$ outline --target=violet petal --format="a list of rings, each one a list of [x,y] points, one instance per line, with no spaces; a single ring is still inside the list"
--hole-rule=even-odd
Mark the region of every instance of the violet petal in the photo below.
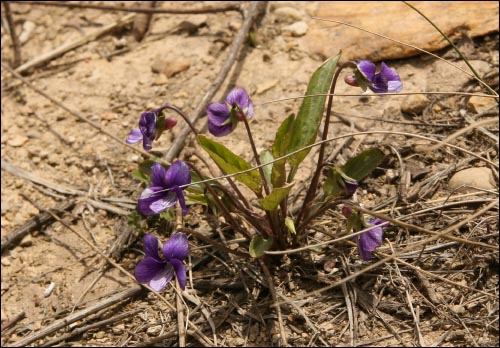
[[[183,260],[188,256],[189,250],[188,240],[186,235],[182,233],[175,233],[167,240],[163,246],[162,250],[164,255],[166,259],[170,261],[174,259]]]
[[[135,144],[143,140],[143,136],[141,132],[140,129],[136,128],[134,129],[132,129],[126,141],[127,144]]]
[[[150,282],[153,278],[162,273],[165,268],[166,262],[160,262],[155,259],[151,257],[146,257],[145,259],[140,261],[137,265],[135,269],[135,276],[136,280],[140,283],[146,284]]]
[[[217,126],[220,126],[224,124],[230,116],[230,112],[225,103],[221,103],[215,102],[214,103],[210,103],[207,108],[207,114],[209,123],[211,123]]]
[[[239,87],[238,87],[234,89],[227,95],[226,100],[227,104],[231,105],[233,108],[236,104],[241,110],[247,109],[249,107],[250,99],[248,94],[243,88]]]
[[[147,234],[143,236],[144,246],[145,253],[147,257],[151,257],[158,261],[158,262],[162,262],[164,261],[160,258],[158,246],[159,246],[158,240],[154,235],[150,234]]]
[[[167,263],[166,263],[161,271],[161,272],[156,273],[154,277],[149,281],[149,285],[153,290],[157,291],[161,291],[172,279],[174,274],[174,270],[173,266]]]
[[[211,134],[217,137],[221,137],[231,133],[233,130],[233,125],[231,124],[227,124],[222,126],[218,126],[209,121],[208,124],[208,129]]]
[[[166,178],[167,187],[180,186],[189,184],[191,181],[191,177],[188,165],[184,161],[178,160],[173,162],[166,172],[165,178]]]
[[[151,215],[158,214],[175,205],[177,200],[177,196],[174,192],[166,191],[164,187],[151,187],[144,190],[141,194],[141,196],[138,201],[138,209],[141,214],[146,215]]]
[[[169,261],[170,263],[173,267],[174,268],[177,279],[182,290],[184,290],[187,282],[187,277],[185,265],[180,260],[176,259],[173,259]]]
[[[155,162],[152,166],[151,169],[152,177],[152,181],[151,186],[155,187],[168,187],[167,181],[166,178],[167,170],[160,164]]]
[[[368,60],[360,60],[358,61],[357,62],[357,67],[360,72],[361,72],[368,81],[372,81],[376,71],[376,67],[374,63]]]

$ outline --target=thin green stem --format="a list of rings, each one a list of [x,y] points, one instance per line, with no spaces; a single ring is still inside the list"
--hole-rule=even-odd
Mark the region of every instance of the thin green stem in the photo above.
[[[270,193],[269,185],[265,176],[255,144],[247,119],[244,116],[243,120],[247,132],[254,156],[256,162],[259,167],[259,171],[263,184],[266,195],[269,195]]]
[[[198,133],[198,132],[187,116],[181,110],[174,106],[167,103],[165,103],[162,107],[161,109],[169,109],[174,111],[183,118],[190,128],[195,135],[198,142],[199,144]],[[247,208],[251,210],[251,206],[232,179],[231,178],[227,178],[227,182],[228,181],[230,185]],[[222,170],[220,167],[218,168]]]

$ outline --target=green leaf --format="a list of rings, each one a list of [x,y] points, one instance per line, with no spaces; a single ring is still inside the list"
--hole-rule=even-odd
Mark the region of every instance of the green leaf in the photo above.
[[[353,180],[359,182],[369,175],[383,160],[385,156],[381,150],[377,148],[373,148],[364,151],[358,155],[348,160],[345,165],[340,168],[330,168],[323,186],[324,193],[328,196],[337,196],[345,193],[345,188],[344,179]]]
[[[316,138],[323,114],[327,95],[315,96],[304,98],[292,128],[290,143],[288,147],[287,153],[302,149],[304,147],[313,144]],[[329,59],[325,62],[315,71],[310,80],[307,88],[306,95],[310,95],[327,94],[341,54]],[[289,158],[289,162],[291,166],[288,182],[292,181],[299,165],[311,150],[307,149]]]
[[[285,224],[287,228],[288,228],[291,233],[295,235],[296,233],[295,226],[292,218],[288,217],[286,217],[285,220]]]
[[[132,176],[145,183],[148,184],[150,180],[150,177],[148,177],[142,172],[138,169],[137,169],[132,172]]]
[[[267,150],[264,150],[260,155],[260,162],[263,164],[270,162],[271,162],[275,159],[274,158],[271,152]],[[266,179],[268,183],[271,183],[271,177],[273,166],[273,164],[271,164],[263,167],[262,167],[265,179]]]
[[[272,245],[273,241],[272,237],[268,237],[270,238],[266,240],[260,235],[255,235],[252,239],[249,246],[249,252],[251,256],[257,258],[263,255],[265,251],[269,250]]]
[[[160,218],[167,220],[173,220],[175,217],[175,210],[171,209],[169,209],[159,214]]]
[[[359,182],[369,175],[377,166],[381,164],[385,156],[384,152],[377,148],[372,148],[364,151],[358,155],[348,160],[345,165],[341,167],[342,171],[348,176],[354,179]]]
[[[294,121],[295,115],[291,114],[290,116],[286,118],[280,126],[276,134],[274,142],[272,148],[272,154],[274,158],[277,158],[286,155],[289,144],[291,138],[289,133]],[[271,182],[274,187],[282,187],[286,182],[286,170],[285,166],[286,160],[284,159],[274,163],[272,169]]]
[[[267,211],[271,211],[275,210],[282,200],[286,198],[290,190],[293,186],[293,183],[289,185],[284,187],[274,188],[270,194],[264,198],[262,199],[258,199],[258,201],[262,208]]]
[[[224,146],[200,134],[198,137],[201,145],[210,156],[219,166],[225,174],[232,174],[253,168],[250,164],[240,157],[236,155]],[[235,179],[243,183],[259,196],[262,190],[262,184],[260,176],[257,170],[252,171],[235,176]]]

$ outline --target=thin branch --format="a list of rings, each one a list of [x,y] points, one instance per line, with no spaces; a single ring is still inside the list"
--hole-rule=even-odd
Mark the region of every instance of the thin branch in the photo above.
[[[71,3],[55,1],[9,1],[13,3],[26,4],[57,7],[78,8],[82,9],[82,8],[125,12],[146,13],[158,13],[181,14],[196,14],[213,13],[233,11],[241,12],[241,8],[238,2],[223,4],[221,6],[215,7],[187,8],[158,8],[128,7],[124,7],[109,5],[101,5],[77,3]]]
[[[21,63],[22,58],[21,57],[21,46],[16,32],[15,25],[10,9],[9,1],[4,1],[3,3],[5,11],[5,14],[9,28],[14,53],[13,66],[14,68],[18,67]]]

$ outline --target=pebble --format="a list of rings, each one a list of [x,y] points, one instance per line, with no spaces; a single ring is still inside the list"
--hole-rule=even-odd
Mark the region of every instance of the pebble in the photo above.
[[[156,336],[161,332],[162,326],[163,325],[154,325],[156,326],[152,326],[147,329],[147,334],[151,336]]]
[[[282,29],[284,30],[282,31],[291,33],[291,35],[295,37],[299,37],[303,36],[307,33],[308,29],[308,24],[302,21],[299,21],[287,26]]]
[[[487,98],[475,96],[472,96],[469,100],[468,104],[468,108],[472,111],[476,113],[481,113],[493,107],[496,103],[495,99],[491,98]]]
[[[27,131],[26,136],[29,138],[40,138],[41,134],[39,131],[32,129]]]
[[[190,67],[190,63],[184,59],[174,60],[164,60],[157,58],[151,67],[153,73],[162,73],[168,78],[172,77],[180,73],[189,69]]]
[[[60,158],[57,154],[53,153],[48,156],[47,161],[49,165],[54,166],[58,165],[60,162]]]
[[[20,246],[24,247],[28,247],[32,245],[33,243],[33,239],[31,235],[32,234],[28,234],[21,240],[20,245]]]
[[[19,147],[23,145],[28,141],[28,137],[27,137],[23,135],[17,134],[13,136],[8,140],[8,144],[13,147]]]
[[[424,109],[429,105],[429,101],[427,97],[424,95],[420,94],[417,94],[413,95],[408,95],[404,100],[401,106],[401,111],[405,113],[412,114],[421,114]]]
[[[11,264],[8,258],[2,258],[1,260],[1,264],[4,266],[10,266]]]
[[[276,17],[276,21],[279,22],[288,23],[292,23],[303,18],[303,14],[298,10],[294,8],[290,7],[280,7],[275,10],[274,13]]]
[[[496,187],[492,171],[488,168],[484,167],[475,167],[462,170],[453,175],[449,182],[449,191],[452,191],[464,185],[472,186],[484,189],[491,190],[495,190]],[[460,192],[464,191],[473,190],[465,187],[459,190]]]

